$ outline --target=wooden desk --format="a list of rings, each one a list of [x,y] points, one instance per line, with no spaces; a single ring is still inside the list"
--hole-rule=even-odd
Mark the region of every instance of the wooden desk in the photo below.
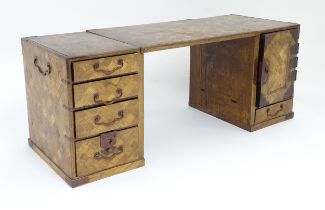
[[[28,108],[30,137],[29,144],[70,186],[77,186],[144,165],[143,148],[144,132],[143,111],[143,66],[144,60],[143,53],[148,52],[186,46],[191,46],[190,85],[189,105],[197,109],[217,117],[249,131],[253,131],[292,118],[293,88],[296,75],[299,29],[299,24],[232,15],[123,27],[88,30],[84,32],[25,38],[22,39]]]

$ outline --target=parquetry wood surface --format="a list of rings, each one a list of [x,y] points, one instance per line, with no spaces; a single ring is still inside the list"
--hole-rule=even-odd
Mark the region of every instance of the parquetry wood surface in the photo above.
[[[131,126],[137,125],[139,118],[139,104],[137,99],[116,103],[111,105],[88,109],[76,112],[75,116],[76,138],[83,138],[88,137],[113,130],[115,129],[119,129]],[[96,116],[100,116],[99,123],[109,123],[115,121],[109,125],[99,125],[94,122]],[[123,116],[120,120],[114,121],[120,117],[118,113],[123,110]]]
[[[130,54],[110,57],[89,60],[77,62],[73,63],[74,77],[74,81],[82,81],[113,76],[126,74],[128,73],[135,72],[139,71],[140,67],[141,56],[138,52],[134,54]],[[94,64],[98,64],[98,69],[106,71],[110,71],[115,68],[120,66],[119,61],[121,58],[123,61],[123,66],[119,69],[108,75],[103,72],[96,72],[94,69]]]
[[[139,84],[140,82],[138,74],[132,75],[103,80],[92,82],[74,85],[74,95],[75,107],[78,108],[91,105],[99,104],[103,104],[103,102],[111,102],[121,100],[132,97],[137,97],[139,90]],[[95,95],[99,96],[96,99]]]
[[[109,56],[119,54],[133,53],[138,51],[138,48],[134,46],[118,41],[95,35],[90,33],[84,32],[75,32],[77,33],[55,34],[57,35],[38,36],[28,37],[29,40],[34,42],[47,48],[62,57],[72,59],[89,58],[94,56],[98,57]]]
[[[262,35],[262,46],[264,46],[264,49],[261,53],[262,59],[260,67],[260,88],[261,88],[259,97],[258,106],[261,107],[291,98],[293,95],[293,88],[294,82],[291,78],[291,72],[294,71],[297,63],[292,63],[296,58],[296,52],[292,52],[291,49],[297,44],[298,34],[298,28],[294,30],[289,30]]]
[[[71,177],[75,177],[74,168],[74,143],[67,140],[67,137],[73,136],[73,124],[70,123],[72,119],[71,114],[64,106],[70,106],[72,103],[69,93],[69,86],[61,81],[61,79],[67,79],[67,65],[66,61],[55,54],[37,46],[27,40],[22,40],[23,53],[24,57],[25,80],[28,109],[29,131],[30,137],[33,141],[46,155],[50,159],[68,175]],[[51,66],[51,73],[46,76],[42,75],[34,65],[34,59],[37,55],[38,63],[43,69],[47,69],[47,61]]]
[[[46,155],[43,151],[39,149],[35,143],[33,143],[29,138],[29,144],[34,151],[47,163],[50,167],[72,187],[75,187],[102,179],[120,173],[124,172],[140,167],[144,166],[146,160],[142,159],[121,165],[111,168],[103,170],[99,172],[95,173],[85,176],[72,178],[68,176],[53,162]]]
[[[111,28],[88,30],[89,32],[127,43],[140,48],[144,51],[151,51],[177,47],[201,44],[209,42],[213,42],[226,40],[243,37],[259,35],[261,33],[285,29],[296,26],[298,24],[270,20],[236,15],[226,15],[207,18],[183,20],[141,25]]]
[[[117,132],[116,141],[115,147],[123,146],[123,152],[117,155],[110,160],[100,159],[95,159],[94,154],[102,150],[100,146],[100,137],[96,137],[76,142],[76,150],[77,172],[77,176],[84,176],[105,169],[131,162],[139,160],[138,148],[139,144],[138,139],[138,127],[135,127],[128,129]]]
[[[227,15],[216,17],[176,21],[162,23],[94,30],[83,32],[23,38],[22,42],[24,61],[30,137],[29,144],[70,186],[74,187],[144,165],[144,52],[186,46],[191,46],[190,106],[222,119],[247,130],[252,131],[293,118],[294,114],[292,110],[293,82],[296,78],[297,55],[298,51],[299,24],[268,20],[235,15]],[[114,147],[107,147],[112,134],[104,132],[118,131],[117,147],[123,145],[124,150],[109,161],[93,157],[101,149],[100,142],[104,142],[106,150],[102,154],[121,152]],[[42,74],[42,70],[47,69],[50,64],[51,68],[46,74]]]

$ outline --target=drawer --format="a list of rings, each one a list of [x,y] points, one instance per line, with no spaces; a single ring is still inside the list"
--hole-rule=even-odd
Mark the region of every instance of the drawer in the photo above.
[[[74,100],[75,108],[79,108],[85,106],[93,105],[98,104],[104,104],[109,105],[116,101],[127,98],[134,97],[138,96],[139,84],[139,78],[138,73],[134,75],[126,76],[109,79],[86,83],[82,84],[74,85],[73,90],[74,88]]]
[[[139,113],[139,109],[138,100],[136,99],[134,100],[127,101],[116,103],[111,105],[103,106],[99,107],[75,112],[75,120],[76,138],[83,138],[96,135],[102,133],[117,129],[123,128],[134,125],[138,124]]]
[[[76,142],[76,156],[77,172],[77,176],[84,176],[89,174],[116,166],[135,161],[141,158],[139,154],[139,150],[138,127],[134,127],[132,128],[120,131],[115,131],[108,133],[106,133],[101,136],[96,137]]]
[[[73,77],[75,82],[95,79],[124,74],[134,72],[138,72],[141,67],[141,56],[138,52],[134,54],[131,54],[111,57],[96,59],[77,62],[73,63]]]
[[[289,99],[291,100],[288,100],[281,102],[256,110],[255,123],[259,123],[262,122],[278,117],[288,114],[292,112],[293,104],[293,99]]]

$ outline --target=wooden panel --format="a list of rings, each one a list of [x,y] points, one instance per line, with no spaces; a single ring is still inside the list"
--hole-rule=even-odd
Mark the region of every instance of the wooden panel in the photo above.
[[[100,171],[96,173],[85,176],[72,178],[68,176],[50,159],[46,156],[44,152],[39,149],[36,144],[34,144],[29,138],[29,144],[34,151],[47,163],[50,167],[72,187],[76,187],[82,185],[107,177],[120,173],[124,172],[140,167],[144,166],[145,162],[143,158],[139,160],[121,165],[111,168]]]
[[[141,48],[145,51],[151,51],[177,47],[207,43],[257,35],[260,33],[286,29],[297,25],[297,24],[250,17],[235,15],[224,15],[226,16],[221,16],[206,18],[175,21],[150,24],[123,27],[100,29],[88,30],[89,32],[124,42]]]
[[[271,119],[267,121],[262,122],[251,126],[250,131],[252,132],[269,126],[285,121],[293,118],[294,117],[294,113],[292,111],[291,113],[275,118]]]
[[[112,103],[121,100],[132,97],[137,97],[139,89],[139,74],[134,75],[126,76],[92,82],[74,85],[74,95],[75,107],[78,108],[91,105]]]
[[[258,39],[253,37],[251,38],[246,38],[203,45],[203,60],[202,67],[206,72],[205,82],[206,106],[206,111],[211,114],[222,119],[245,129],[250,128],[252,107],[256,101],[252,101],[253,94],[252,90],[254,87],[254,74],[256,66],[257,54],[256,42],[258,44]]]
[[[205,68],[202,68],[202,63],[203,65],[202,58],[202,45],[197,45],[195,46],[191,46],[190,51],[190,88],[189,101],[189,105],[195,108],[196,107],[206,107],[206,103],[205,84],[206,79],[205,76]]]
[[[104,58],[89,60],[77,62],[73,63],[74,77],[75,82],[95,79],[108,77],[130,73],[139,71],[140,67],[141,57],[139,53],[131,54]]]
[[[115,104],[89,109],[75,112],[75,116],[76,136],[78,138],[83,138],[95,135],[112,130],[117,129],[123,128],[137,124],[139,119],[139,107],[138,100],[129,100],[131,101],[120,102]],[[123,111],[123,115],[119,114]],[[98,119],[96,124],[96,118]],[[100,120],[99,118],[95,116],[99,116]]]
[[[115,54],[121,54],[137,52],[139,50],[138,48],[125,43],[99,36],[90,33],[84,32],[78,32],[74,33],[70,33],[53,35],[41,36],[36,36],[25,38],[53,51],[55,53],[61,56],[68,58],[79,58],[93,56],[107,56]]]
[[[72,103],[71,93],[72,87],[68,84],[62,82],[62,79],[66,79],[69,77],[67,67],[67,61],[54,54],[39,47],[32,42],[23,39],[22,43],[24,64],[25,76],[26,94],[28,109],[29,132],[31,140],[36,144],[39,149],[43,151],[48,158],[70,177],[75,177],[74,164],[74,143],[67,140],[73,136],[73,132],[72,113],[63,107],[69,107]],[[37,63],[43,71],[48,68],[48,64],[52,67],[49,74],[45,76],[40,73],[34,62],[34,57],[37,57]]]
[[[258,107],[261,107],[291,98],[293,95],[293,87],[296,74],[295,68],[297,65],[297,56],[296,58],[297,50],[297,44],[299,31],[297,29],[283,31],[265,34],[261,35],[261,60],[259,72],[259,90],[257,104]]]
[[[100,137],[96,137],[76,142],[76,150],[77,172],[77,176],[84,176],[105,169],[131,162],[139,159],[138,148],[138,128],[134,127],[126,130],[118,131],[116,137],[116,142],[115,147],[123,147],[122,152],[116,155],[110,159],[95,159],[94,156],[97,152],[99,152],[104,149],[100,147]]]
[[[255,122],[258,123],[282,116],[285,115],[286,115],[292,112],[293,103],[293,99],[292,99],[285,101],[281,102],[265,107],[256,110],[256,113]]]

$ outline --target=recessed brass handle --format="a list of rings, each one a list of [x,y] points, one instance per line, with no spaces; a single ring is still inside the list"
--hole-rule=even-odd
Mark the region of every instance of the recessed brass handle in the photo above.
[[[121,88],[117,88],[116,90],[116,94],[117,94],[112,100],[108,101],[104,101],[99,99],[100,97],[99,93],[95,93],[93,96],[93,99],[95,103],[103,104],[107,105],[111,105],[112,104],[117,100],[122,97],[123,93],[122,89]]]
[[[117,66],[110,70],[99,69],[99,63],[95,63],[93,66],[93,68],[95,72],[104,73],[106,75],[110,75],[116,71],[122,69],[124,65],[124,63],[123,59],[118,59],[117,64],[118,62],[118,66]]]
[[[108,148],[95,153],[94,155],[94,159],[100,160],[101,159],[110,160],[112,159],[117,155],[123,152],[123,146],[118,146],[120,147],[110,147]]]
[[[43,70],[42,69],[40,65],[38,63],[38,59],[36,56],[34,59],[34,64],[37,68],[40,73],[45,76],[49,75],[51,72],[51,66],[49,62],[47,64],[47,69]]]
[[[270,113],[270,108],[267,108],[266,113],[267,111],[267,116],[269,117],[273,117],[278,115],[284,108],[284,106],[285,105],[281,104],[279,109],[275,112],[274,113]]]
[[[118,111],[117,115],[119,115],[116,118],[109,122],[100,122],[101,118],[100,115],[96,115],[94,118],[94,124],[99,125],[109,126],[120,120],[124,117],[124,112],[125,111],[122,110]]]

